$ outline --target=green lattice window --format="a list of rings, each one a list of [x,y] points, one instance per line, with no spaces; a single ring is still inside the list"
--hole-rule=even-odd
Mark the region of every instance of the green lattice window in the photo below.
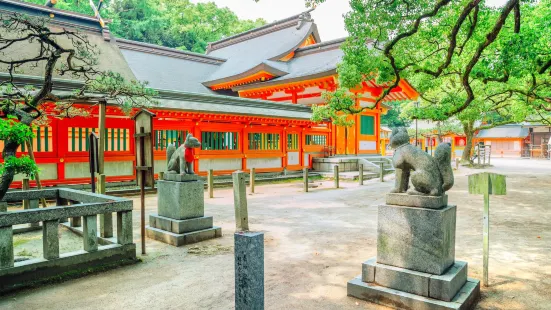
[[[360,133],[363,135],[374,135],[375,133],[375,120],[374,116],[368,116],[362,115],[360,119]]]
[[[236,132],[202,132],[201,136],[202,150],[239,150],[239,134]]]
[[[280,150],[280,135],[271,133],[249,133],[248,137],[249,139],[249,150],[259,150],[263,151],[268,150]]]
[[[189,131],[185,130],[171,130],[165,129],[167,130],[154,130],[154,150],[158,151],[159,150],[165,150],[169,144],[173,144],[177,147],[184,143],[186,137]]]
[[[106,128],[105,132],[104,147],[104,151],[129,151],[130,147],[130,130],[126,128]],[[88,137],[91,132],[99,133],[97,128],[70,127],[68,129],[68,152],[80,152],[89,150],[89,141]]]
[[[288,137],[287,146],[288,150],[294,150],[292,151],[299,150],[299,135],[297,134],[288,134],[287,137]]]
[[[52,151],[52,136],[53,138],[52,129],[50,126],[38,126],[33,129],[34,137],[32,141],[33,149],[34,152],[48,152]],[[27,148],[26,144],[22,144],[19,149],[20,152],[26,152]],[[3,149],[3,144],[2,147]]]
[[[306,135],[306,145],[319,145],[323,146],[327,145],[327,136],[325,135]]]

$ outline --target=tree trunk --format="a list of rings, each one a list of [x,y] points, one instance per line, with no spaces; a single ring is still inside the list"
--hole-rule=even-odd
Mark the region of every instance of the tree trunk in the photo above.
[[[34,154],[32,140],[27,140],[25,145],[27,146],[27,151],[29,156],[32,161],[36,162]],[[36,173],[35,176],[36,185],[38,190],[40,190],[42,189],[39,173]],[[44,208],[47,208],[47,203],[45,198],[41,198],[40,200]]]
[[[2,199],[8,190],[13,180],[15,173],[14,169],[5,169],[0,179],[0,200]],[[19,145],[18,143],[8,140],[5,144],[4,149],[2,153],[2,157],[5,161],[9,156],[15,156]]]
[[[463,127],[465,134],[466,138],[466,142],[464,150],[462,155],[461,162],[462,163],[466,164],[471,163],[471,153],[473,145],[474,131],[473,129],[474,125],[473,123],[463,123]]]

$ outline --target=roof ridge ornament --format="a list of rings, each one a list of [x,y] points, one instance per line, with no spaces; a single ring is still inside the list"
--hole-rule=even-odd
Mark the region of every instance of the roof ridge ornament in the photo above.
[[[306,11],[299,15],[296,29],[298,30],[302,28],[307,22],[314,22],[314,21],[310,13],[316,8],[309,9],[311,10]]]

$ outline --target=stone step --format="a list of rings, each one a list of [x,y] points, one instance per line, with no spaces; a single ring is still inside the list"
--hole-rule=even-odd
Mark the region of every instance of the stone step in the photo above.
[[[147,236],[148,238],[163,242],[175,246],[181,246],[195,243],[210,239],[221,237],[222,235],[221,227],[214,226],[214,227],[207,229],[182,234],[178,234],[151,227],[148,225],[146,228]]]
[[[425,273],[383,264],[377,263],[376,258],[372,258],[362,264],[362,282],[373,282],[385,287],[394,289],[405,292],[449,302],[453,299],[467,280],[468,266],[466,262],[456,261],[443,275],[437,275]]]
[[[398,304],[400,309],[420,309],[443,310],[472,309],[476,303],[480,295],[480,281],[475,279],[469,278],[465,284],[452,300],[448,302],[409,293],[382,286],[372,283],[363,282],[360,275],[347,283],[347,295],[363,300],[390,307],[395,309]]]

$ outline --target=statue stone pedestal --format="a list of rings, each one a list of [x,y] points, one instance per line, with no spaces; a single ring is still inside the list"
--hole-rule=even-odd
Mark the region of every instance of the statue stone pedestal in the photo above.
[[[349,282],[347,286],[348,295],[379,304],[400,309],[470,309],[477,303],[480,290],[480,281],[467,277],[467,262],[455,261],[456,206],[447,206],[447,196],[438,197],[426,196],[409,196],[405,194],[388,194],[387,204],[378,206],[378,226],[377,257],[368,260],[362,264],[362,274]],[[389,204],[389,202],[399,203],[401,205]],[[429,208],[419,207],[426,204]]]
[[[213,217],[204,217],[204,182],[194,175],[165,174],[165,180],[158,180],[158,214],[150,215],[149,224],[146,228],[148,237],[175,246],[180,246],[218,237],[222,237],[221,228],[213,226]]]

